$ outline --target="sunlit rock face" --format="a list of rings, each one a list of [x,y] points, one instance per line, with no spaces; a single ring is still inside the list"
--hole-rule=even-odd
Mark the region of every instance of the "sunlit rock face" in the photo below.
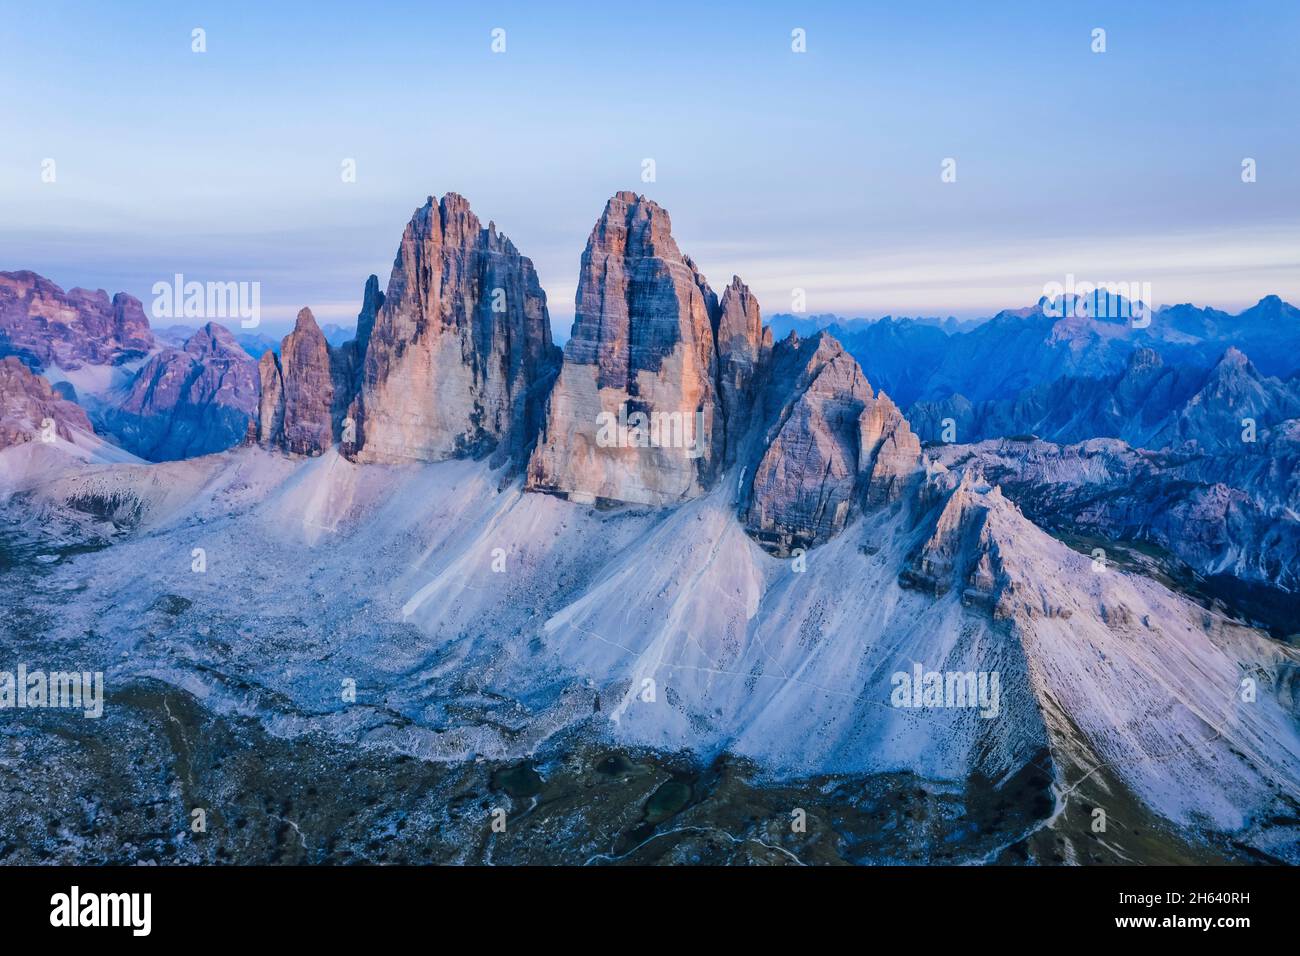
[[[358,328],[359,343],[364,337],[358,460],[386,462],[429,461],[494,453],[494,460],[524,462],[538,425],[542,405],[559,361],[559,351],[552,344],[545,297],[532,264],[491,222],[485,229],[462,196],[450,192],[438,203],[431,198],[413,215],[401,239],[387,291],[369,329]],[[368,292],[367,302],[379,301]]]
[[[582,258],[572,335],[566,347],[563,368],[551,396],[544,429],[528,469],[528,487],[589,501],[599,499],[659,505],[694,498],[715,480],[725,439],[717,380],[718,358],[714,334],[719,315],[718,300],[692,261],[677,249],[667,211],[652,201],[627,191],[611,197],[591,234]]]
[[[14,354],[38,372],[54,366],[64,370],[74,370],[86,365],[115,365],[142,357],[156,345],[140,301],[127,293],[118,293],[110,299],[106,292],[74,288],[66,292],[50,280],[30,271],[0,272],[0,355]]]
[[[904,415],[884,392],[879,392],[874,400],[865,407],[858,421],[859,494],[867,507],[898,501],[905,496],[912,485],[919,481],[922,471],[922,452],[919,440],[913,433]]]
[[[920,466],[920,447],[893,401],[873,393],[856,361],[828,334],[802,342],[795,336],[774,348],[755,296],[736,276],[718,300],[690,258],[679,252],[667,212],[647,198],[623,191],[609,201],[583,253],[573,330],[560,376],[551,396],[543,432],[529,465],[528,487],[581,500],[667,505],[703,495],[729,470],[734,470],[741,515],[748,531],[776,553],[825,542],[845,526],[855,507],[896,501]]]

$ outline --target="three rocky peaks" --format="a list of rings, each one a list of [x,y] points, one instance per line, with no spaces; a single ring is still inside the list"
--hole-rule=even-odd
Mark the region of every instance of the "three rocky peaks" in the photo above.
[[[259,443],[306,456],[334,447],[358,461],[392,463],[486,456],[526,473],[526,488],[586,502],[666,505],[698,497],[728,475],[737,483],[737,507],[748,530],[777,554],[823,542],[845,525],[853,508],[890,501],[921,468],[920,446],[899,410],[883,393],[874,393],[855,360],[828,334],[801,341],[795,334],[774,346],[753,293],[736,277],[719,298],[673,238],[668,212],[644,196],[621,191],[608,201],[582,256],[573,328],[563,356],[552,342],[546,299],[531,261],[490,223],[484,228],[463,197],[452,193],[418,208],[403,233],[385,294],[370,276],[354,342],[331,347],[306,308],[276,356],[268,350],[259,363],[261,394],[256,433]]]

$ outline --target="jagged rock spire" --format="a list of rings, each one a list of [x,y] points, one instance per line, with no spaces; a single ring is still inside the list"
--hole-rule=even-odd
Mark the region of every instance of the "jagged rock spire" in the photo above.
[[[545,297],[532,264],[491,224],[485,229],[462,196],[450,192],[437,202],[432,197],[411,217],[400,242],[386,296],[369,285],[358,329],[359,359],[363,365],[358,458],[367,461],[430,461],[496,452],[498,460],[524,461],[536,430],[542,404],[560,357],[551,340]]]
[[[259,443],[276,445],[293,454],[316,455],[331,447],[335,439],[335,358],[310,309],[304,308],[298,312],[294,329],[282,341],[279,358],[268,350],[259,362],[259,375],[261,384]]]
[[[592,231],[582,258],[573,328],[561,373],[551,396],[544,431],[529,466],[529,487],[585,500],[603,499],[661,505],[694,497],[710,487],[720,461],[721,412],[716,380],[718,362],[714,333],[718,318],[718,300],[692,261],[681,253],[672,237],[669,213],[651,200],[627,191],[612,196]]]

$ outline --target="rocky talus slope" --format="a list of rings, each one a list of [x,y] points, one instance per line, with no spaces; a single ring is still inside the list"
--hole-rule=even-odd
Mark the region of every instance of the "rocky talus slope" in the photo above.
[[[0,738],[0,763],[62,738],[81,755],[126,746],[133,760],[95,770],[167,813],[202,780],[219,782],[219,804],[260,821],[217,768],[239,764],[249,745],[290,763],[300,743],[364,766],[438,765],[438,819],[412,825],[473,840],[479,809],[519,796],[511,833],[590,800],[601,770],[645,788],[618,805],[620,843],[596,846],[578,823],[544,834],[584,861],[605,862],[694,826],[692,810],[733,760],[765,786],[835,796],[821,848],[760,841],[753,852],[783,858],[856,844],[862,858],[900,860],[900,839],[948,862],[1004,861],[1042,846],[1055,862],[1187,859],[1300,861],[1300,652],[1156,565],[1124,564],[1082,536],[1135,539],[1173,554],[1198,573],[1288,591],[1297,581],[1300,436],[1293,416],[1264,421],[1258,453],[1205,453],[1243,411],[1286,413],[1280,387],[1232,351],[1203,376],[1171,378],[1149,354],[1130,360],[1126,324],[1061,319],[1045,329],[1061,346],[1043,361],[1115,376],[1114,402],[1078,406],[1088,420],[1115,422],[1157,395],[1180,414],[1142,425],[1180,435],[1178,446],[1152,453],[1109,438],[1063,446],[1034,440],[923,447],[901,411],[832,335],[772,341],[754,295],[735,277],[719,299],[673,238],[665,210],[626,191],[609,200],[583,252],[573,333],[561,366],[532,264],[453,193],[418,210],[406,229],[385,295],[371,277],[354,341],[332,346],[306,308],[285,340],[256,367],[225,329],[211,325],[144,364],[118,411],[122,437],[156,457],[196,455],[255,420],[256,444],[151,465],[29,440],[0,449],[0,557],[23,575],[0,579],[14,614],[3,636],[30,661],[68,655],[104,672],[112,693],[105,733],[43,722]],[[43,820],[39,810],[73,805],[82,778],[64,763],[8,799],[4,819]],[[49,388],[13,358],[0,365],[0,405],[14,421],[61,410]],[[1042,308],[995,320],[1029,354],[1044,332]],[[372,817],[357,806],[294,831],[295,860],[331,824]],[[150,726],[211,732],[178,761]],[[988,376],[986,399],[1007,399],[1015,374]],[[845,819],[890,830],[855,844]],[[162,859],[199,855],[193,844],[167,850],[146,834]],[[1089,825],[1099,806],[1117,827],[1100,837]],[[497,842],[462,851],[461,859],[491,860]],[[910,802],[906,821],[874,801]],[[1101,357],[1069,352],[1102,336]],[[148,831],[186,832],[169,817]],[[390,820],[368,824],[378,846]]]
[[[1004,837],[1010,843],[1088,805],[1141,806],[1181,841],[1293,860],[1300,781],[1296,652],[1149,579],[1095,563],[1038,530],[1005,495],[973,474],[932,468],[890,506],[864,510],[799,563],[767,554],[737,522],[730,489],[722,485],[676,509],[599,509],[501,484],[486,461],[450,461],[415,469],[370,469],[330,452],[302,461],[245,447],[225,455],[152,466],[114,466],[64,474],[8,503],[41,521],[82,508],[120,518],[114,546],[55,568],[43,594],[57,595],[63,575],[87,588],[71,605],[37,601],[60,635],[90,632],[116,687],[145,679],[185,687],[219,710],[258,716],[280,734],[327,734],[359,746],[441,762],[520,760],[565,733],[668,753],[686,748],[706,762],[724,751],[753,761],[781,780],[823,773],[904,773],[953,794],[1033,771],[1054,783],[1041,819]],[[899,706],[895,682],[919,665],[925,672],[998,675],[999,693],[980,706]],[[356,705],[339,701],[338,686],[346,676],[365,689]],[[128,568],[160,568],[144,587],[126,587]],[[208,574],[193,574],[188,555],[197,542],[207,551]],[[1243,674],[1257,691],[1243,698]]]
[[[1300,431],[1279,431],[1264,451],[1236,456],[1188,456],[1134,449],[1115,439],[1098,439],[1066,446],[1046,442],[1005,439],[968,445],[933,446],[927,453],[958,471],[971,471],[997,484],[1040,526],[1080,538],[1080,544],[1114,551],[1112,559],[1136,545],[1156,559],[1156,567],[1227,603],[1237,614],[1271,628],[1280,636],[1297,635],[1300,616],[1300,523],[1297,519]]]

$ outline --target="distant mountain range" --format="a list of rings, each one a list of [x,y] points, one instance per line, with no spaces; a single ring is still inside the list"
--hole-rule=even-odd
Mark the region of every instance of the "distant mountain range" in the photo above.
[[[970,442],[999,437],[1030,435],[1068,443],[1100,437],[1116,437],[1138,447],[1157,449],[1190,447],[1199,452],[1244,452],[1254,443],[1265,444],[1271,428],[1300,415],[1300,375],[1284,380],[1261,375],[1246,355],[1231,345],[1211,368],[1194,365],[1166,366],[1159,352],[1146,347],[1130,352],[1125,367],[1117,373],[1093,377],[1071,375],[1025,389],[1013,397],[972,403],[959,394],[939,401],[919,401],[909,408],[908,418],[924,441]],[[951,423],[952,435],[945,437],[945,423]]]
[[[278,355],[281,347],[281,340],[263,331],[254,332],[236,331],[232,333],[238,343],[253,359],[259,359],[267,350]],[[175,324],[154,330],[155,338],[162,343],[175,347],[183,347],[196,330],[193,326]],[[341,326],[335,323],[328,323],[321,327],[321,331],[329,345],[340,346],[354,338],[356,333],[355,328]]]
[[[1024,390],[1065,377],[1099,378],[1122,372],[1132,351],[1150,348],[1167,364],[1211,367],[1230,346],[1248,354],[1262,374],[1286,378],[1300,370],[1300,310],[1272,294],[1237,315],[1186,304],[1155,309],[1146,327],[1138,327],[1128,318],[1092,318],[1105,312],[1094,308],[1089,315],[1057,317],[1044,312],[1045,299],[1028,308],[1002,311],[988,320],[885,318],[876,321],[844,320],[831,316],[773,316],[773,331],[778,339],[789,332],[825,329],[837,337],[862,366],[871,381],[877,382],[905,408],[919,400],[940,400],[959,395],[971,402],[1013,398]]]
[[[806,315],[796,315],[788,313],[775,313],[769,317],[768,322],[776,338],[783,338],[793,331],[801,337],[809,337],[820,331],[825,330],[842,340],[879,322],[906,323],[936,328],[948,334],[969,330],[988,320],[984,318],[961,319],[951,316],[945,318],[933,317],[896,317],[888,315],[878,319],[854,318],[845,318],[829,313]]]

